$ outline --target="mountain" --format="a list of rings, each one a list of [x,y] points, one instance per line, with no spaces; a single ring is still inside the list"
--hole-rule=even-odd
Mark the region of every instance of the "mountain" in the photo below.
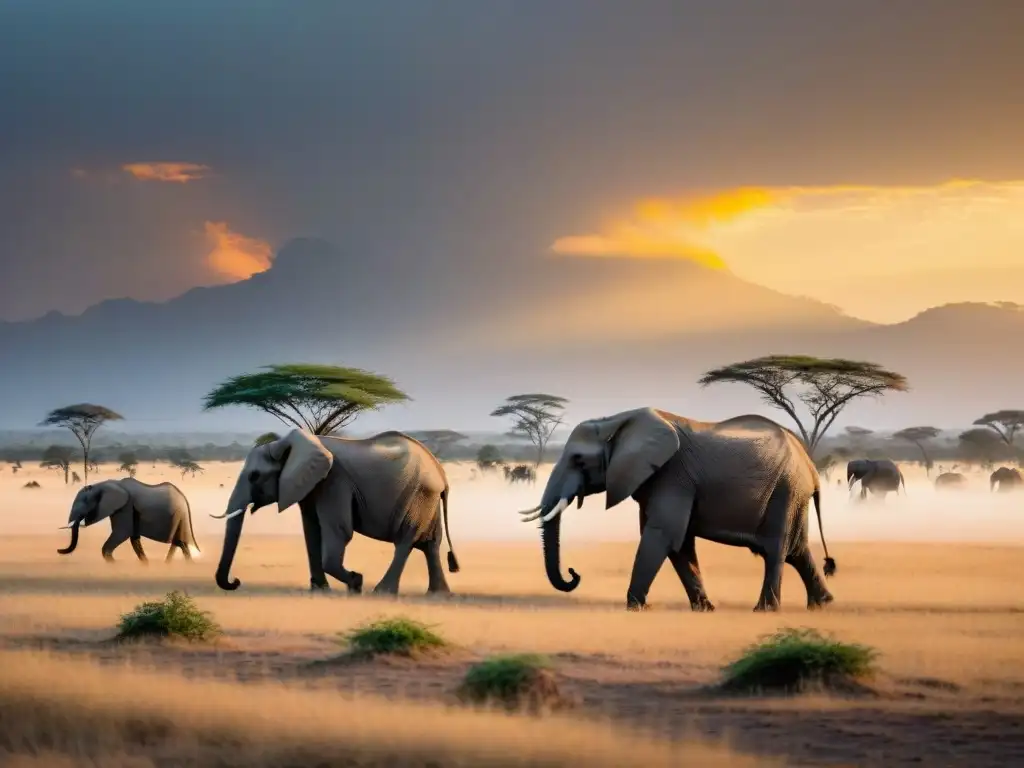
[[[299,237],[282,248],[267,271],[239,283],[194,289],[163,304],[120,299],[103,302],[75,317],[52,312],[32,322],[0,323],[0,428],[32,428],[50,408],[70,402],[99,401],[127,417],[118,429],[154,431],[257,431],[275,422],[240,409],[204,414],[199,410],[203,394],[224,377],[273,362],[318,361],[355,365],[389,373],[415,400],[359,419],[357,431],[386,427],[484,429],[502,427],[486,414],[506,396],[518,391],[551,391],[571,398],[567,421],[648,403],[710,419],[763,408],[752,391],[736,385],[699,390],[694,381],[708,367],[770,353],[804,353],[872,360],[907,375],[914,391],[852,406],[848,415],[869,426],[901,426],[911,423],[964,424],[986,411],[1023,405],[1024,359],[1015,343],[1024,337],[1024,311],[1013,305],[960,304],[934,308],[898,325],[877,325],[852,318],[821,302],[787,295],[742,280],[727,271],[711,271],[687,262],[663,259],[547,258],[525,267],[521,260],[490,259],[451,275],[441,254],[428,254],[414,264],[383,254],[358,257],[321,240]]]

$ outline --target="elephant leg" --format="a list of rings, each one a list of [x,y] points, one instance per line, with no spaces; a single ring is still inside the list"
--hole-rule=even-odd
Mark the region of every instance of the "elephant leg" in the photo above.
[[[362,574],[344,569],[344,557],[347,546],[353,535],[351,524],[351,510],[352,500],[349,496],[339,502],[342,508],[340,516],[336,507],[321,503],[317,505],[317,517],[319,524],[321,543],[321,565],[324,573],[347,585],[349,592],[358,593],[362,592],[363,578]]]
[[[101,552],[104,559],[108,562],[114,562],[113,551],[130,538],[129,533],[125,531],[113,530],[101,548]]]
[[[181,551],[186,561],[192,561],[193,559],[191,553],[187,544],[183,540],[179,539],[175,543],[176,545]]]
[[[681,549],[685,540],[693,505],[694,493],[688,489],[679,487],[668,472],[654,479],[648,497],[642,505],[642,531],[627,593],[627,611],[646,610],[648,591],[669,553]]]
[[[435,535],[429,540],[421,543],[416,546],[424,553],[428,571],[428,593],[450,594],[451,591],[446,579],[440,555],[442,544],[443,534],[440,522],[440,509],[438,515],[438,524],[435,528]]]
[[[304,500],[300,502],[300,508],[304,539],[307,554],[310,577],[310,590],[330,590],[322,564],[322,541],[320,525],[314,506]]]
[[[377,594],[398,594],[401,577],[410,554],[413,548],[415,532],[411,528],[395,545],[394,553],[392,561],[384,575],[372,591]]]
[[[765,518],[767,523],[767,529],[764,533],[764,579],[760,596],[754,610],[759,611],[774,611],[780,609],[782,574],[792,521],[798,519],[793,511],[794,500],[789,487],[782,480],[775,487],[766,506]],[[806,504],[800,509],[806,509]]]
[[[823,575],[818,569],[808,546],[804,544],[793,553],[786,557],[786,563],[794,567],[801,579],[807,592],[807,607],[811,610],[822,607],[835,599],[828,589]]]
[[[690,535],[684,541],[682,548],[677,552],[670,552],[668,557],[687,594],[692,610],[699,612],[714,612],[715,607],[706,594],[701,575],[697,556],[694,536]]]
[[[148,559],[142,545],[141,538],[132,537],[130,540],[131,545],[139,561],[143,563],[148,563]]]

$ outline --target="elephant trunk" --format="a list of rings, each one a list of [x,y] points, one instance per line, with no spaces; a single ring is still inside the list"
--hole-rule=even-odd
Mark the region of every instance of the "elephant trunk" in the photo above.
[[[78,543],[80,521],[76,521],[71,527],[71,540],[67,548],[57,550],[59,554],[65,555],[74,552]]]
[[[568,569],[571,580],[567,581],[563,578],[560,568],[560,531],[561,515],[557,515],[549,521],[542,523],[541,532],[546,573],[550,583],[556,589],[563,592],[573,592],[578,586],[582,579],[572,567]]]
[[[244,522],[246,510],[249,504],[248,491],[241,477],[232,493],[227,508],[228,516],[241,509],[241,514],[235,514],[227,519],[222,551],[215,577],[217,585],[223,590],[230,591],[238,589],[241,583],[237,578],[229,579],[232,564],[236,552]]]
[[[541,507],[541,533],[546,573],[550,583],[556,589],[563,592],[570,592],[576,589],[582,579],[574,569],[569,568],[570,580],[565,580],[561,574],[560,557],[560,526],[562,513],[578,494],[582,504],[582,492],[579,487],[579,479],[567,470],[564,455],[554,468],[543,493]],[[554,516],[547,518],[554,511]]]

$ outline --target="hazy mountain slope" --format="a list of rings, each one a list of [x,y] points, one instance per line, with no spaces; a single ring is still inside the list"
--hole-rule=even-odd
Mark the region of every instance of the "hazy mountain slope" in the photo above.
[[[477,273],[446,282],[439,260],[427,258],[417,268],[394,273],[385,260],[357,259],[320,240],[300,239],[286,245],[269,271],[233,285],[196,289],[162,305],[123,300],[105,302],[74,318],[53,313],[33,322],[0,324],[0,427],[29,428],[55,405],[84,400],[102,402],[126,415],[125,430],[259,429],[265,422],[243,411],[203,414],[198,407],[203,393],[222,377],[274,361],[317,360],[364,366],[390,373],[416,400],[360,421],[360,427],[493,429],[500,426],[486,414],[502,397],[520,390],[553,390],[573,399],[570,419],[649,402],[710,418],[762,407],[750,391],[732,386],[701,391],[693,383],[703,369],[737,359],[782,351],[864,358],[893,367],[910,377],[915,392],[888,400],[884,407],[853,410],[851,417],[893,422],[964,423],[979,411],[1023,406],[1024,358],[1011,340],[1024,339],[1024,311],[980,305],[954,305],[928,311],[903,324],[882,327],[850,318],[821,302],[788,296],[721,273],[669,260],[545,259],[529,272],[514,263],[482,262]]]

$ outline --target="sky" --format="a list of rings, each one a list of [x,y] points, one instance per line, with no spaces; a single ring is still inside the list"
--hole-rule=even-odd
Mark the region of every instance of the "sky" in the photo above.
[[[788,293],[817,298],[870,321],[895,323],[933,305],[966,300],[1024,302],[1024,45],[1024,4],[1006,0],[864,0],[854,3],[645,0],[454,0],[300,4],[259,0],[177,0],[173,2],[6,0],[0,11],[0,320],[24,320],[55,310],[75,314],[108,297],[166,300],[196,286],[234,282],[267,268],[276,249],[295,236],[324,237],[371,268],[401,274],[404,266],[428,267],[469,292],[485,293],[480,266],[497,262],[541,270],[549,259],[685,258]]]

